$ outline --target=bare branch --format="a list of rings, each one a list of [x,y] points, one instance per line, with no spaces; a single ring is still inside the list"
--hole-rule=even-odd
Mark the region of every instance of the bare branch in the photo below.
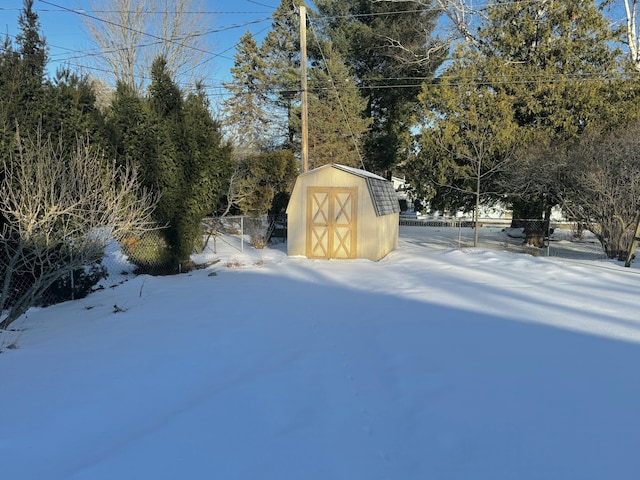
[[[99,59],[107,65],[113,81],[121,81],[136,88],[140,93],[148,83],[153,60],[162,55],[166,58],[169,74],[183,83],[193,83],[202,76],[205,55],[208,51],[206,40],[207,26],[205,16],[195,12],[204,10],[198,0],[90,0],[89,7],[91,14],[83,17],[84,24],[93,41],[100,51]]]
[[[3,162],[5,177],[0,184],[0,212],[7,221],[0,238],[0,312],[7,311],[6,316],[0,323],[0,328],[5,328],[23,313],[57,280],[77,269],[94,264],[103,258],[105,245],[112,239],[119,240],[132,233],[152,229],[151,215],[158,200],[147,191],[140,189],[135,170],[127,167],[119,169],[113,161],[108,161],[85,141],[79,140],[74,151],[66,152],[62,144],[55,145],[38,134],[35,140],[23,143],[19,138],[17,156]],[[16,278],[28,279],[27,286],[19,289],[20,295],[14,295]]]
[[[430,7],[435,4],[444,14],[449,21],[448,32],[446,36],[450,40],[446,43],[449,45],[454,41],[458,39],[462,39],[474,46],[478,47],[482,44],[479,36],[474,32],[472,25],[475,16],[485,16],[483,10],[473,8],[468,0],[428,0],[373,0],[374,2],[401,3],[406,3],[410,2],[423,7]]]

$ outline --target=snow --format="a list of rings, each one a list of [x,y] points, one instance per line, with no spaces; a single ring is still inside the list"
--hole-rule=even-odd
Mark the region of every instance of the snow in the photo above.
[[[6,348],[0,357],[2,415],[0,419],[0,477],[8,479],[334,479],[582,479],[640,479],[640,271],[588,253],[589,245],[574,245],[582,254],[571,259],[476,248],[441,248],[442,238],[458,239],[459,230],[401,227],[400,247],[380,261],[321,261],[286,256],[284,243],[261,251],[246,246],[241,254],[233,237],[217,244],[217,253],[200,256],[220,261],[209,268],[173,277],[138,276],[81,300],[29,311],[0,341]]]

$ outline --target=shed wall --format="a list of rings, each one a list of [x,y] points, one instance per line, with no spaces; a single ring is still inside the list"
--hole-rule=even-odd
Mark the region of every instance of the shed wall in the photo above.
[[[357,224],[356,257],[376,261],[383,257],[398,246],[398,213],[377,217],[365,179],[356,175],[334,168],[321,168],[299,176],[297,180],[287,209],[288,219],[287,241],[288,255],[307,256],[307,192],[309,187],[326,187],[357,188]]]

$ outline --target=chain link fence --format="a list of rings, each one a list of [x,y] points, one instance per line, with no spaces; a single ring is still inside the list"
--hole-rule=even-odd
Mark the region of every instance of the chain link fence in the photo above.
[[[271,242],[286,241],[286,214],[255,217],[243,216],[207,217],[202,220],[202,243],[195,246],[191,259],[191,264],[177,267],[179,271],[205,267],[215,261],[219,246],[231,247],[241,253],[247,248],[264,248]],[[143,273],[162,275],[180,273],[168,268],[162,262],[162,253],[167,250],[160,231],[151,231],[142,236],[126,240],[119,245],[115,243],[108,247],[103,263],[108,271],[108,282],[115,284],[127,280],[132,275]]]
[[[166,275],[174,274],[203,266],[212,260],[211,253],[215,253],[217,242],[223,242],[233,245],[241,253],[245,247],[245,234],[251,222],[246,222],[244,217],[227,217],[223,219],[204,219],[202,242],[194,246],[192,260],[189,264],[174,266],[168,260],[168,248],[160,230],[151,230],[139,235],[131,236],[119,242],[112,241],[106,245],[103,258],[99,262],[76,269],[72,272],[62,274],[51,286],[30,301],[31,306],[44,306],[81,298],[97,289],[113,287],[139,274]],[[42,272],[54,273],[65,268],[64,257],[50,251],[42,258],[32,255],[27,250],[23,252],[25,262],[19,270],[11,269],[16,258],[17,244],[10,239],[0,235],[0,308],[10,308],[26,296],[29,290],[42,276]],[[0,310],[0,321],[4,317]],[[250,227],[257,231],[257,227]]]
[[[583,229],[580,225],[574,222],[553,221],[536,219],[522,219],[504,220],[482,219],[478,221],[477,245],[475,245],[476,234],[474,221],[467,219],[419,219],[401,217],[400,222],[403,233],[437,248],[463,248],[474,247],[528,254],[538,256],[551,256],[574,259],[602,259],[606,257],[601,245],[593,233]]]
[[[75,271],[60,278],[35,304],[42,306],[82,297],[96,289],[113,287],[139,274],[166,275],[208,266],[215,261],[218,248],[222,243],[235,249],[241,254],[247,247],[263,248],[270,242],[286,242],[287,230],[286,214],[253,218],[244,216],[210,217],[203,219],[202,243],[195,247],[191,264],[175,267],[168,267],[165,261],[167,248],[160,231],[156,230],[107,245],[102,261]],[[543,256],[552,256],[580,259],[606,258],[602,248],[593,234],[572,223],[525,219],[503,221],[483,220],[479,222],[477,247]],[[400,217],[401,235],[435,248],[464,248],[473,247],[475,243],[475,233],[474,222],[468,219],[421,219]],[[16,296],[26,289],[37,273],[36,269],[13,277],[10,291]],[[6,259],[0,255],[0,272],[10,268]]]

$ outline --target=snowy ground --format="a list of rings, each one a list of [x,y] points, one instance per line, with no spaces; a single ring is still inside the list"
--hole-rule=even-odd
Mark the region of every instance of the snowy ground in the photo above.
[[[605,260],[594,243],[555,239],[575,256],[536,256],[488,249],[442,248],[445,241],[458,242],[455,230],[402,227],[399,248],[381,261],[320,261],[286,257],[284,243],[258,252],[247,246],[240,254],[236,237],[216,244],[217,254],[204,254],[200,260],[220,260],[210,268],[174,277],[140,276],[77,301],[32,311],[15,325],[21,332],[4,332],[0,357],[0,477],[4,479],[331,479],[478,479],[503,480],[597,479],[638,480],[640,474],[640,269]],[[511,243],[496,232],[496,241]]]

